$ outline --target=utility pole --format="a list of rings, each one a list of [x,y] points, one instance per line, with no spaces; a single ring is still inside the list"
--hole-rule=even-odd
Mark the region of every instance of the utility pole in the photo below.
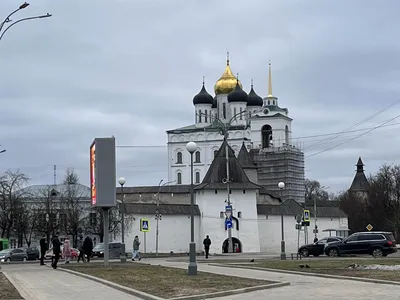
[[[227,202],[228,206],[231,206],[230,195],[230,178],[229,159],[229,148],[227,140],[228,132],[226,129],[224,133],[224,137],[226,144],[225,143],[226,159],[226,170],[227,176],[226,180],[227,190]],[[229,253],[233,253],[233,247],[232,234],[232,230],[231,226],[229,227],[228,228],[228,251]]]
[[[159,244],[159,221],[161,218],[161,213],[160,215],[159,210],[160,194],[161,184],[163,181],[163,179],[161,179],[158,186],[157,201],[157,205],[155,217],[156,219],[156,256],[158,256]]]

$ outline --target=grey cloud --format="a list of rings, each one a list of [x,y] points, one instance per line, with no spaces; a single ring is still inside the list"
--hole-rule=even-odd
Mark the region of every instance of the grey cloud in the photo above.
[[[253,77],[257,93],[264,96],[267,92],[268,59],[273,61],[273,87],[281,105],[288,108],[293,119],[293,137],[300,137],[341,131],[399,98],[397,79],[400,67],[397,57],[399,49],[397,13],[400,6],[397,1],[386,1],[384,6],[374,1],[275,1],[250,0],[232,5],[232,1],[160,1],[109,1],[105,0],[63,1],[37,0],[18,16],[52,13],[53,18],[16,25],[0,43],[0,127],[0,144],[8,149],[0,158],[3,169],[20,167],[37,183],[52,183],[52,164],[57,164],[59,175],[70,165],[77,170],[84,183],[88,183],[88,148],[94,137],[116,135],[118,145],[159,145],[155,148],[118,148],[118,174],[127,178],[129,185],[154,184],[167,176],[166,130],[193,123],[192,97],[200,90],[202,77],[205,76],[208,91],[213,93],[213,85],[223,72],[226,50],[230,50],[232,70],[238,73],[247,91]],[[369,172],[374,172],[381,163],[396,163],[395,149],[399,145],[393,128],[378,131],[306,160],[307,177],[319,180],[333,191],[345,189],[350,185],[358,155],[363,157]],[[358,134],[348,134],[306,151],[306,156],[335,145]],[[374,126],[396,114],[398,107],[359,127]],[[0,6],[0,12],[11,11],[15,6],[15,0],[2,0]],[[325,138],[298,139],[305,149]]]

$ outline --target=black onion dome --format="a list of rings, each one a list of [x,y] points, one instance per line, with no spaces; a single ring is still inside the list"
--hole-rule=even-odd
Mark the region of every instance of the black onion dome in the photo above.
[[[193,100],[193,104],[195,105],[200,104],[210,104],[212,105],[214,100],[212,96],[207,92],[203,83],[202,89],[201,90],[198,94],[194,96]]]
[[[247,106],[263,106],[263,99],[258,95],[256,93],[253,88],[253,86],[251,86],[251,89],[248,95],[248,99]]]
[[[215,96],[213,100],[212,108],[217,108],[217,96]]]
[[[248,95],[240,86],[238,81],[234,90],[228,94],[228,102],[247,102],[248,100]]]

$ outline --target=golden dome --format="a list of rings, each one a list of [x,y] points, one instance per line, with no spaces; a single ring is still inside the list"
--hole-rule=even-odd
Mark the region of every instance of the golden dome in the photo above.
[[[224,73],[222,75],[219,80],[215,83],[214,90],[216,95],[221,94],[227,94],[234,90],[236,86],[237,82],[242,89],[242,85],[241,83],[233,74],[229,64],[229,58],[228,58]]]

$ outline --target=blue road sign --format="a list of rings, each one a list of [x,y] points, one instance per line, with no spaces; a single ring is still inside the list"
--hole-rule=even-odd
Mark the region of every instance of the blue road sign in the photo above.
[[[226,219],[225,223],[227,228],[232,228],[232,219]]]
[[[232,211],[232,206],[230,205],[226,206],[225,207],[225,211]]]
[[[146,219],[142,218],[144,219],[140,219],[140,231],[143,232],[149,232],[150,230],[149,225],[149,221],[150,220]]]

